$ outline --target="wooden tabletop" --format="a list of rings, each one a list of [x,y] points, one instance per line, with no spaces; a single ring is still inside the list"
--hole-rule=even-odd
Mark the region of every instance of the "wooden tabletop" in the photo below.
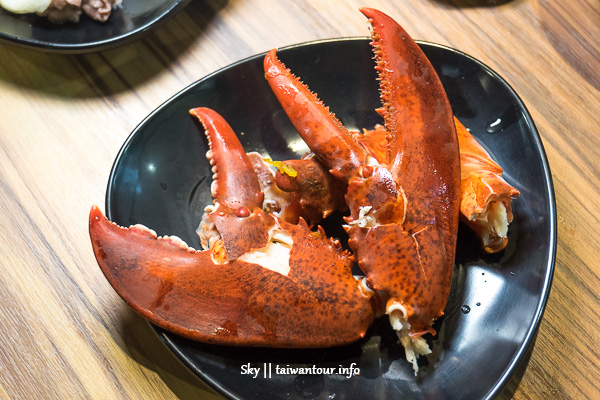
[[[528,399],[600,398],[600,313],[600,252],[598,242],[600,192],[600,3],[596,0],[553,1],[549,0],[403,0],[399,1],[195,0],[159,29],[133,43],[112,50],[82,55],[55,55],[0,43],[0,371],[0,399],[141,398],[217,399],[222,397],[189,372],[166,348],[144,320],[128,308],[108,284],[94,260],[88,233],[88,213],[92,204],[103,205],[109,171],[120,148],[132,129],[157,106],[187,85],[228,64],[272,48],[323,38],[369,35],[364,18],[356,8],[369,5],[393,15],[413,37],[452,46],[479,59],[503,76],[524,100],[539,130],[552,172],[558,212],[557,260],[551,293],[530,360],[504,391],[503,398]]]

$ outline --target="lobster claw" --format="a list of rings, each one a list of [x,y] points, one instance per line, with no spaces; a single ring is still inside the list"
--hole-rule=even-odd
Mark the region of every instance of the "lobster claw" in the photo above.
[[[338,243],[326,238],[322,230],[312,231],[302,219],[298,224],[290,224],[261,209],[263,197],[256,175],[236,136],[220,115],[206,108],[198,108],[191,111],[204,125],[211,149],[208,154],[214,173],[212,190],[215,204],[207,208],[199,232],[202,242],[208,249],[199,251],[189,247],[177,237],[158,237],[152,230],[139,225],[123,228],[107,220],[96,206],[90,212],[90,235],[95,255],[102,271],[117,293],[137,312],[156,325],[189,339],[218,344],[275,347],[325,347],[351,343],[361,338],[374,319],[376,306],[374,292],[351,274],[351,259]]]
[[[381,154],[381,146],[374,155],[371,148],[355,138],[315,95],[276,58],[276,50],[269,51],[264,60],[265,76],[277,98],[302,138],[333,175],[349,184],[345,199],[350,209],[346,229],[350,237],[349,244],[370,285],[388,296],[386,311],[406,350],[407,356],[417,370],[416,355],[430,351],[421,336],[425,333],[435,333],[431,323],[442,315],[449,293],[453,268],[458,225],[460,180],[459,153],[452,112],[446,94],[434,69],[419,47],[394,20],[377,10],[362,8],[361,12],[368,17],[372,28],[372,40],[380,79],[382,108],[377,111],[384,117],[385,126],[386,154]]]

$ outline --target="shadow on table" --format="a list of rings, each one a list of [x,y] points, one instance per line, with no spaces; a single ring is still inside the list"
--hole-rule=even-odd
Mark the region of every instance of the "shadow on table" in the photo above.
[[[167,70],[188,50],[195,41],[209,26],[217,13],[232,0],[199,0],[191,2],[176,15],[156,30],[133,42],[110,50],[74,55],[48,53],[11,44],[1,46],[4,62],[0,63],[0,80],[23,89],[63,98],[91,98],[109,96],[133,90]]]
[[[147,321],[130,309],[122,321],[121,330],[122,339],[126,347],[122,350],[146,369],[154,371],[177,398],[182,400],[193,399],[219,399],[223,397],[218,394],[191,371],[168,349]]]
[[[509,380],[506,385],[496,398],[496,400],[509,400],[513,398],[515,393],[518,388],[520,383],[527,368],[532,354],[535,343],[533,343],[530,347],[528,351],[524,356],[513,374]]]

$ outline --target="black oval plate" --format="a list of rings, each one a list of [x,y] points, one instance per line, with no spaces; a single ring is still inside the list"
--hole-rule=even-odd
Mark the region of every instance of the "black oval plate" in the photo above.
[[[505,81],[483,64],[459,51],[428,43],[420,43],[443,81],[455,113],[504,168],[506,179],[521,190],[522,196],[514,202],[514,221],[510,227],[510,246],[498,255],[483,255],[474,236],[464,227],[460,228],[453,285],[443,319],[436,324],[440,334],[431,340],[433,354],[421,360],[420,374],[416,378],[385,317],[376,322],[363,340],[350,346],[315,350],[288,350],[216,346],[193,342],[155,328],[165,343],[190,369],[225,395],[232,398],[338,399],[353,398],[384,399],[392,398],[437,399],[490,398],[497,394],[525,356],[534,339],[550,289],[555,259],[556,227],[555,204],[550,172],[538,133],[523,103]],[[174,96],[145,119],[128,138],[117,158],[110,177],[106,201],[107,217],[123,226],[142,222],[160,235],[177,235],[196,248],[200,245],[195,233],[204,205],[211,203],[210,189],[211,171],[205,156],[207,144],[197,122],[187,113],[190,108],[201,106],[214,108],[229,121],[248,151],[268,152],[275,160],[302,156],[305,148],[265,81],[261,54],[234,64],[202,79]],[[279,56],[337,115],[348,128],[370,127],[381,121],[373,109],[379,107],[378,88],[369,40],[364,37],[308,43],[280,49]],[[309,374],[288,374],[287,367],[332,368],[311,370]],[[247,374],[248,367],[260,368],[257,376]]]
[[[45,18],[38,17],[34,14],[19,15],[10,13],[0,8],[0,39],[19,45],[43,51],[65,53],[81,53],[104,50],[128,43],[146,33],[182,8],[190,0],[124,0],[121,6],[117,7],[106,22],[102,23],[93,20],[83,15],[78,23],[52,24]]]

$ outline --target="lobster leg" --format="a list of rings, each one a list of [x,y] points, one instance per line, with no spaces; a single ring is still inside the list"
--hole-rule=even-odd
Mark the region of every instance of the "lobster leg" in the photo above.
[[[508,240],[507,235],[508,225],[513,219],[511,204],[512,198],[520,195],[519,191],[510,185],[501,177],[503,170],[491,157],[459,121],[455,119],[459,144],[461,160],[461,220],[469,226],[478,236],[484,250],[489,253],[496,253],[503,250],[507,246]]]
[[[200,251],[191,248],[176,237],[158,237],[149,229],[139,225],[123,228],[107,220],[96,206],[90,212],[90,235],[95,255],[101,269],[118,294],[136,311],[153,323],[186,338],[217,344],[276,347],[325,347],[351,343],[361,338],[374,319],[377,306],[373,291],[351,274],[351,259],[336,242],[326,238],[321,230],[313,233],[302,219],[295,226],[262,211],[258,179],[239,142],[225,121],[212,110],[200,108],[191,111],[204,125],[211,149],[208,155],[215,173],[213,191],[216,203],[206,211],[201,232],[209,249]],[[235,230],[243,230],[236,238],[247,243],[238,244],[224,236]],[[236,164],[224,175],[227,163]],[[240,181],[248,187],[240,194]]]

